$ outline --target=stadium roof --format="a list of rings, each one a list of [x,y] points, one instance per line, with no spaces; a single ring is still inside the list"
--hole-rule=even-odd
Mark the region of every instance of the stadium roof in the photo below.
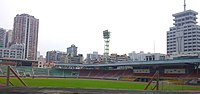
[[[39,62],[36,60],[29,60],[21,59],[9,58],[0,58],[0,61],[21,61],[34,62]]]
[[[120,62],[105,64],[62,64],[64,63],[60,64],[55,64],[55,66],[64,66],[68,67],[66,66],[71,67],[102,67],[117,66],[137,66],[144,65],[142,66],[147,65],[164,65],[179,64],[193,64],[197,63],[200,64],[200,59],[182,59],[180,60],[172,60],[156,61],[128,61]]]

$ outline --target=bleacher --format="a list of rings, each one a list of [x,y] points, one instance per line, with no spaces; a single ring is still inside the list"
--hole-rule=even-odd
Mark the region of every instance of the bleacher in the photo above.
[[[49,75],[48,69],[42,68],[33,68],[33,72],[34,76],[39,77],[45,76],[43,77],[45,77]]]
[[[154,72],[147,73],[143,73],[144,72],[143,71],[138,71],[138,73],[136,73],[132,70],[134,69],[120,70],[114,70],[92,69],[75,69],[77,70],[69,69],[64,69],[46,68],[41,68],[23,67],[18,67],[12,66],[12,67],[19,76],[26,77],[76,77],[85,78],[102,79],[114,79],[125,78],[123,79],[130,78],[143,78],[141,77],[147,78],[151,78],[154,74]],[[197,77],[197,72],[198,71],[193,71],[189,73],[170,73],[172,72],[164,73],[160,73],[159,77],[162,78],[172,79],[175,78],[180,78],[191,79]],[[7,72],[7,66],[0,66],[0,76],[6,76]],[[198,75],[200,78],[200,70],[198,73],[199,73]]]
[[[49,69],[49,77],[77,77],[77,75],[78,77],[77,72],[70,70],[54,69]]]

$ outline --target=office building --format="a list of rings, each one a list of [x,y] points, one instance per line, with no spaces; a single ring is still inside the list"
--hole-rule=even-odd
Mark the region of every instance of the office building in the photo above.
[[[14,19],[13,39],[13,43],[16,44],[16,43],[20,44],[24,44],[24,59],[31,60],[36,60],[37,58],[37,54],[38,38],[38,33],[39,23],[39,19],[36,19],[35,17],[28,14],[17,14],[15,18]]]
[[[198,25],[197,24],[197,17],[198,13],[192,10],[185,10],[182,12],[176,13],[172,15],[174,17],[173,21],[174,20],[173,26],[172,28],[171,26],[169,31],[167,31],[167,54],[170,55],[181,55],[194,54],[198,54],[200,51],[200,26]]]

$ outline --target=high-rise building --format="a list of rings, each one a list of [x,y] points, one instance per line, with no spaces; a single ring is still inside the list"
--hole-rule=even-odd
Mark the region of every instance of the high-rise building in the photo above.
[[[189,54],[193,54],[200,53],[200,27],[198,24],[197,26],[197,21],[196,21],[198,13],[192,10],[185,10],[185,6],[183,12],[176,13],[172,15],[174,17],[173,21],[174,20],[173,26],[172,28],[171,26],[169,31],[167,31],[167,54],[170,55],[174,55]]]
[[[6,48],[9,48],[11,46],[12,40],[12,35],[13,31],[12,30],[8,30],[6,33]]]
[[[5,47],[6,43],[5,45],[6,34],[6,30],[2,28],[0,28],[0,48],[5,48]]]
[[[67,49],[67,54],[73,57],[73,56],[77,56],[77,48],[73,43],[70,48],[69,46]]]
[[[24,59],[32,60],[36,60],[37,58],[37,54],[38,38],[38,33],[39,23],[39,19],[36,19],[35,17],[28,14],[17,14],[15,18],[14,19],[13,39],[13,43],[24,44]]]

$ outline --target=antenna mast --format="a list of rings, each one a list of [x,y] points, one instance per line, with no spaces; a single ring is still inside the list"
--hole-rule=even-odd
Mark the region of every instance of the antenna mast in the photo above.
[[[186,11],[186,0],[184,0],[184,11]]]

